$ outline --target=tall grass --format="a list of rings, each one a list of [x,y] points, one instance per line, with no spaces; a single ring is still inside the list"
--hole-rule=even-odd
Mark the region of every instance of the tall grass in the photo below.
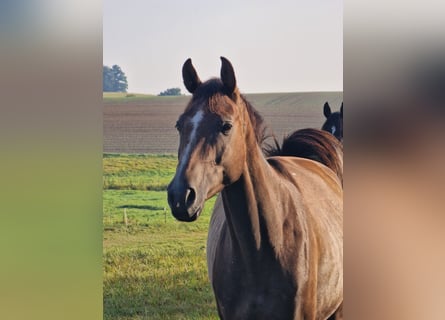
[[[106,154],[103,159],[104,168],[103,219],[104,311],[104,319],[217,319],[216,307],[207,274],[205,251],[207,231],[214,199],[209,200],[204,209],[202,216],[194,223],[180,223],[171,216],[167,203],[165,187],[173,176],[176,164],[176,157],[171,155],[116,155]],[[127,224],[123,221],[124,210],[127,216]]]

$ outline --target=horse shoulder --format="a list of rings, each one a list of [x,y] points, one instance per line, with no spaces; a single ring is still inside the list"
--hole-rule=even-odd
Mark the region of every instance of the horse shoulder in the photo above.
[[[296,223],[304,235],[302,251],[299,252],[299,264],[304,260],[305,266],[299,266],[300,273],[299,279],[306,279],[305,291],[313,291],[312,295],[301,293],[306,296],[304,300],[308,303],[313,303],[313,296],[317,291],[317,301],[320,305],[320,309],[330,313],[337,308],[342,299],[343,285],[343,279],[342,275],[343,265],[343,207],[341,182],[332,170],[317,162],[311,160],[293,157],[276,157],[270,162],[283,178],[291,182],[293,187],[295,206],[301,209],[294,217]],[[334,295],[334,299],[326,298]]]
[[[326,306],[318,310],[336,310],[341,302],[343,294],[343,193],[341,183],[335,174],[330,170],[317,162],[304,159],[298,159],[293,161],[300,174],[298,181],[306,209],[305,215],[312,241],[312,251],[315,251],[315,261],[317,272],[317,303]],[[314,178],[318,175],[319,179]]]

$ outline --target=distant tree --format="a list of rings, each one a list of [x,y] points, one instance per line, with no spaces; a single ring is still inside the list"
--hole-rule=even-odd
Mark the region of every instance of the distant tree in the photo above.
[[[114,77],[112,71],[112,69],[107,66],[103,66],[103,91],[106,92],[113,92],[114,90]]]
[[[127,79],[125,74],[118,65],[113,65],[111,68],[107,66],[103,66],[103,92],[127,92],[128,84]]]
[[[181,89],[179,88],[169,88],[159,94],[159,96],[177,96],[181,95]]]
[[[127,78],[125,74],[118,65],[113,65],[112,68],[113,73],[114,77],[114,81],[115,89],[116,92],[127,92],[128,87]]]

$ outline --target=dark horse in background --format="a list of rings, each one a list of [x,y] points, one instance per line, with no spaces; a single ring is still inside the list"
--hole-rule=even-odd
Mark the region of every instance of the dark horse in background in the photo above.
[[[324,105],[323,112],[326,119],[322,127],[322,130],[329,132],[336,137],[339,141],[343,141],[343,102],[341,105],[340,111],[338,112],[332,112],[330,106],[328,102],[327,101]]]
[[[189,58],[185,63],[182,70],[185,87],[194,95],[176,124],[180,136],[177,171],[168,188],[168,201],[175,218],[181,221],[194,221],[199,217],[205,201],[221,191],[212,215],[207,245],[207,255],[209,274],[216,300],[219,314],[222,319],[331,319],[341,315],[343,296],[343,226],[341,178],[335,172],[319,162],[292,156],[277,156],[266,158],[261,148],[265,125],[262,118],[238,90],[232,64],[222,57],[221,79],[210,79],[202,84]]]

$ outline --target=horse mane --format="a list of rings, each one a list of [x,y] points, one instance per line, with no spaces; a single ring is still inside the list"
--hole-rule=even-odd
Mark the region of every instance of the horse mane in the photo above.
[[[247,112],[248,114],[255,133],[256,139],[261,148],[266,139],[267,139],[272,136],[268,133],[268,128],[264,121],[264,119],[261,115],[251,104],[243,95],[240,95],[240,96],[246,107]]]
[[[275,146],[269,146],[263,150],[267,156],[291,156],[304,158],[316,161],[323,164],[332,170],[339,177],[340,181],[343,181],[343,146],[334,136],[327,132],[316,129],[309,128],[298,130],[285,137],[281,146],[278,141],[274,139]]]

